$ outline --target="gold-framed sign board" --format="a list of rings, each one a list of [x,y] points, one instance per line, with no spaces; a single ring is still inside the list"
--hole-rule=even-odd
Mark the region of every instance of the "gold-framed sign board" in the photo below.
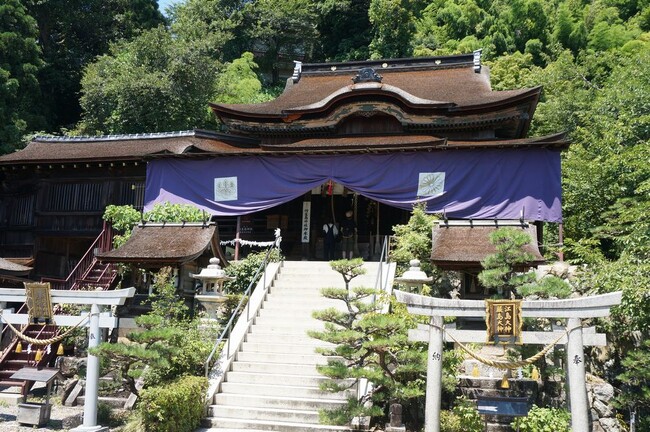
[[[486,311],[487,339],[486,343],[491,344],[522,344],[521,336],[523,323],[522,316],[521,300],[486,300]]]
[[[36,324],[40,323],[45,324],[51,324],[53,315],[50,288],[50,283],[24,283],[26,294],[26,302],[28,309],[29,322],[32,324]]]

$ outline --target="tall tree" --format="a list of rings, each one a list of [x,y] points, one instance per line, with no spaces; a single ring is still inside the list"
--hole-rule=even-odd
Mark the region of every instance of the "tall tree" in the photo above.
[[[107,53],[111,42],[123,39],[131,39],[143,29],[149,29],[164,22],[164,18],[158,10],[157,0],[50,0],[27,2],[30,13],[37,19],[39,32],[38,38],[46,65],[41,71],[39,78],[45,101],[43,107],[50,123],[49,129],[55,131],[61,128],[71,128],[80,118],[79,92],[83,69],[98,56]]]
[[[330,61],[364,60],[369,57],[368,47],[371,40],[371,30],[368,12],[370,0],[326,0],[318,4],[318,30],[320,35],[318,49],[319,60]]]
[[[370,45],[371,57],[376,59],[381,58],[393,58],[406,57],[411,55],[410,41],[415,30],[413,17],[408,0],[370,0],[369,16],[373,31],[373,39]]]
[[[23,133],[42,126],[42,118],[40,114],[40,96],[37,75],[42,63],[38,46],[36,42],[37,32],[36,22],[28,13],[26,9],[19,0],[4,0],[0,6],[0,154],[7,153],[19,147]]]
[[[318,36],[316,8],[314,0],[258,0],[246,3],[242,11],[243,17],[241,29],[246,36],[245,49],[257,54],[257,61],[260,66],[261,71],[269,75],[270,84],[275,85],[279,84],[280,68],[293,68],[291,61],[295,59],[310,59],[313,55]]]

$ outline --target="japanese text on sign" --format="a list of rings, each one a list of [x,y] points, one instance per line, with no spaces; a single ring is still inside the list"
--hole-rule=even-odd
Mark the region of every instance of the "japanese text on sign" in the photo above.
[[[486,300],[486,309],[487,343],[517,344],[521,344],[521,328],[522,324],[521,313],[521,300]]]

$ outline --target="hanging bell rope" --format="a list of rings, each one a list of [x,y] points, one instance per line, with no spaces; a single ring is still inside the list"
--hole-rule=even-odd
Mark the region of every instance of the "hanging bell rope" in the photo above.
[[[563,332],[553,341],[536,354],[526,359],[519,361],[506,361],[489,359],[478,354],[472,351],[466,346],[453,337],[449,331],[445,333],[464,351],[473,358],[483,364],[501,369],[508,369],[512,370],[521,367],[532,364],[541,358],[566,335],[567,337],[569,332],[568,330]],[[446,330],[442,329],[440,330],[444,331]]]
[[[27,336],[17,329],[3,317],[1,310],[0,313],[0,319],[5,322],[10,329],[15,333],[17,337],[31,344],[40,346],[49,345],[58,342],[62,340],[87,321],[90,317],[90,313],[86,316],[82,318],[80,322],[70,328],[65,332],[59,335],[52,338],[46,339],[38,339]]]

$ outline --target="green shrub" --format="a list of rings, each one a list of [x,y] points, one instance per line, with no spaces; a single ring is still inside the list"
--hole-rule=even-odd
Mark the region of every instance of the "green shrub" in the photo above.
[[[533,405],[527,416],[517,420],[510,425],[516,429],[518,421],[520,432],[570,432],[570,415],[565,409],[545,408],[541,408]]]
[[[245,292],[263,261],[268,251],[252,252],[245,258],[239,261],[231,262],[229,266],[224,269],[227,275],[235,277],[235,279],[224,284],[224,288],[228,293],[235,294],[240,294]],[[281,261],[282,257],[278,249],[273,249],[270,254],[269,259],[270,262],[276,262]],[[261,271],[257,278],[259,279],[263,273]]]
[[[482,432],[484,428],[484,423],[473,402],[462,396],[456,400],[452,411],[441,411],[440,422],[440,432]]]
[[[204,415],[204,405],[205,395],[208,385],[207,379],[200,377],[187,376],[164,386],[148,388],[141,392],[141,398],[138,408],[144,427],[143,432],[191,432],[198,428],[201,420]]]

